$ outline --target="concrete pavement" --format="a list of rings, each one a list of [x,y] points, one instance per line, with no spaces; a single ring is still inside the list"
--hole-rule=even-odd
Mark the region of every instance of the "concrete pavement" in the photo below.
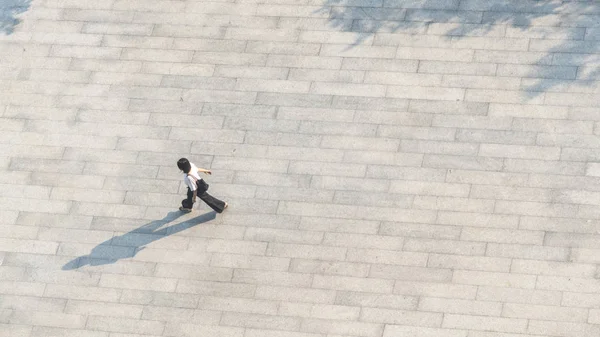
[[[0,5],[0,337],[156,337],[160,336],[279,337],[600,337],[600,57],[600,5],[597,1],[461,0],[244,0],[216,2],[181,0],[4,0]],[[212,170],[210,193],[229,202],[229,209],[217,216],[202,204],[190,215],[176,211],[186,192],[175,163],[181,156]]]

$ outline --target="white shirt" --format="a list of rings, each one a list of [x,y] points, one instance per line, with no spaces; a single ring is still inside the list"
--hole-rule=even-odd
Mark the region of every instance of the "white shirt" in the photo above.
[[[186,174],[184,172],[184,181],[188,187],[189,187],[192,192],[196,190],[198,188],[197,187],[193,179]],[[194,164],[190,162],[191,168],[191,170],[189,174],[198,180],[200,180],[201,179],[198,172],[198,169],[195,164]]]

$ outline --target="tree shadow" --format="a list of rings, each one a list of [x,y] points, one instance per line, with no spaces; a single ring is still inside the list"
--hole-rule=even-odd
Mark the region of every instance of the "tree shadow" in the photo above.
[[[99,244],[91,250],[89,254],[78,257],[69,262],[62,267],[62,270],[73,270],[88,265],[94,266],[114,263],[121,259],[132,258],[147,245],[153,242],[212,220],[216,218],[216,212],[210,212],[174,225],[160,229],[162,226],[172,222],[185,213],[179,212],[169,212],[163,219],[153,221],[129,232],[112,238]]]
[[[11,35],[14,31],[15,26],[20,23],[18,16],[28,10],[31,4],[31,0],[0,0],[0,34]]]
[[[532,66],[532,70],[520,77],[528,79],[517,90],[525,91],[530,98],[547,91],[552,91],[554,87],[569,88],[592,85],[600,76],[600,5],[600,1],[578,1],[574,2],[551,0],[326,0],[318,12],[327,16],[331,26],[338,28],[342,31],[356,33],[355,41],[347,47],[348,50],[362,44],[371,45],[381,45],[377,39],[378,33],[388,34],[398,33],[410,35],[422,34],[443,36],[447,40],[444,44],[450,48],[459,44],[461,40],[467,37],[532,37],[543,41],[536,46],[529,46],[528,51],[538,51],[543,54],[539,59],[528,61],[525,65]],[[510,36],[488,35],[500,27],[513,28]],[[554,45],[543,46],[544,41],[555,42]],[[553,34],[562,34],[562,38],[549,36]],[[410,47],[410,41],[401,46]]]

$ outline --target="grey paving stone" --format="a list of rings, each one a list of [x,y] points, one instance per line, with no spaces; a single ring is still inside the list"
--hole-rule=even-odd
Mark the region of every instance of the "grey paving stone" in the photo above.
[[[408,237],[417,237],[437,239],[457,239],[460,235],[457,228],[450,226],[432,225],[413,223],[405,223],[383,222],[380,227],[379,232],[386,235],[398,235]]]
[[[467,331],[465,330],[450,329],[430,328],[423,327],[395,325],[389,324],[385,326],[383,337],[388,337],[393,336],[399,334],[411,334],[417,337],[426,337],[435,336],[441,334],[450,337],[462,337],[467,336]]]
[[[462,212],[480,212],[484,213],[488,212],[492,212],[495,205],[493,201],[471,198],[473,199],[449,196],[416,196],[413,202],[413,207],[418,209],[433,210],[452,210]]]
[[[26,296],[34,296],[41,297],[47,284],[41,283],[30,282],[8,281],[0,281],[0,285],[2,285],[2,293],[4,294]]]
[[[200,333],[208,335],[217,335],[229,337],[241,337],[244,333],[244,329],[235,327],[207,326],[191,324],[186,324],[178,325],[170,324],[165,328],[165,332],[166,336],[189,336],[195,333]]]
[[[53,327],[61,328],[80,329],[84,328],[86,324],[85,317],[81,315],[67,314],[59,312],[26,311],[13,311],[13,313],[7,321],[12,324],[25,325],[33,325]]]
[[[256,99],[256,93],[250,92],[242,92],[219,90],[209,90],[196,89],[184,91],[183,96],[179,99],[188,102],[192,102],[192,104],[209,103],[223,103],[246,104],[252,104]]]
[[[164,320],[170,322],[187,322],[191,321],[195,323],[201,324],[216,325],[218,322],[220,317],[220,313],[208,311],[197,311],[193,309],[182,308],[160,307],[153,306],[155,307],[145,307],[142,316],[143,319],[154,320]]]
[[[394,195],[388,196],[383,199],[384,195],[383,193],[378,193],[359,191],[337,191],[333,199],[336,203],[352,205],[382,206],[389,207],[398,207],[405,208],[410,207],[414,199],[412,196],[400,195]]]
[[[252,297],[256,290],[256,285],[227,283],[195,280],[183,280],[178,283],[176,292],[182,294],[174,298],[178,301],[172,300],[168,301],[168,299],[174,296],[162,296],[165,298],[160,298],[162,303],[158,305],[191,307],[189,299],[185,302],[183,300],[183,295],[197,294],[202,296],[202,300],[206,296],[231,296],[243,298],[248,298]],[[186,303],[185,306],[177,303]],[[193,302],[198,303],[198,298]],[[193,308],[198,305],[194,303]],[[154,302],[159,302],[155,298]]]
[[[526,314],[523,317],[551,320],[570,321],[585,321],[587,317],[582,316],[587,316],[587,312],[585,312],[585,309],[581,309],[577,310],[572,308],[566,309],[559,309],[551,308],[540,306],[534,306],[519,304],[512,304],[507,310],[507,316],[513,317],[518,314],[525,310],[535,308],[541,309],[536,311],[533,315],[532,313]]]
[[[343,161],[354,163],[368,163],[386,165],[420,166],[423,160],[422,154],[402,153],[385,152],[381,151],[377,152],[363,151],[362,150],[356,151],[353,150],[349,151],[345,151]]]
[[[82,2],[67,0],[31,4],[0,35],[0,229],[0,336],[20,337],[63,336],[118,337],[210,335],[244,337],[440,336],[461,337],[598,336],[597,273],[600,187],[599,148],[597,24],[600,8],[592,2],[388,0],[357,1],[289,0],[194,3],[136,0],[132,1]],[[174,213],[186,190],[174,163],[181,156],[212,170],[211,193],[229,202],[228,211],[196,224],[197,216]],[[190,225],[180,232],[169,228],[179,223]]]
[[[53,299],[30,297],[24,296],[7,295],[3,296],[2,309],[11,309],[17,311],[29,311],[52,312],[60,312],[65,307],[66,301],[61,299]]]
[[[273,79],[282,80],[287,78],[290,71],[288,68],[282,67],[260,67],[238,66],[234,66],[220,65],[215,68],[214,73],[215,76],[229,77],[234,78],[250,78]],[[307,79],[301,78],[296,78],[299,80],[305,80]],[[291,79],[295,79],[292,76]]]
[[[457,260],[454,256],[441,254],[432,254],[432,259],[428,261],[428,266],[440,268],[458,268],[471,270],[492,271],[502,271],[507,272],[510,268],[510,259],[493,258],[485,257],[463,257]],[[462,262],[466,264],[461,266]]]
[[[367,176],[369,178],[397,180],[397,179],[404,180],[428,181],[431,182],[442,182],[445,180],[446,174],[445,170],[414,167],[401,167],[372,165],[368,165]]]
[[[143,333],[150,334],[159,331],[163,331],[165,324],[161,322],[137,320],[126,318],[118,318],[95,316],[91,316],[87,322],[86,326],[93,330],[96,330],[112,332],[137,333]]]
[[[347,136],[375,136],[378,128],[373,124],[337,123],[322,121],[304,121],[300,123],[299,131],[308,134],[338,135]],[[321,137],[321,143],[322,143],[324,137]],[[378,141],[386,141],[381,139]],[[324,119],[324,116],[320,117]]]
[[[365,176],[366,170],[366,165],[354,164],[346,164],[344,165],[335,163],[300,161],[290,162],[288,170],[289,173],[298,174],[328,175],[333,175],[341,173],[340,176],[355,177],[361,177]]]
[[[258,329],[246,329],[246,335],[250,337],[256,337],[260,336],[271,337],[279,336],[292,337],[314,337],[315,334],[311,333],[296,332],[278,331]]]
[[[321,146],[325,148],[337,148],[349,150],[361,150],[384,151],[392,151],[397,150],[400,144],[398,140],[394,139],[359,137],[329,136],[324,136],[321,142]]]
[[[101,279],[99,285],[103,287],[115,287],[127,289],[154,290],[158,291],[171,290],[175,289],[176,280],[172,278],[156,278],[135,276],[103,274]]]
[[[566,261],[570,250],[562,247],[549,247],[529,245],[505,244],[490,244],[486,256],[506,257],[525,258],[535,260]]]
[[[355,334],[360,334],[364,336],[379,336],[384,328],[382,324],[360,322],[356,321],[348,321],[342,322],[334,320],[314,319],[305,319],[301,327],[301,331],[305,331],[313,333],[334,334],[346,334],[350,333]]]
[[[44,297],[57,298],[94,301],[113,302],[118,302],[122,292],[121,290],[106,288],[83,287],[70,285],[70,286],[54,284],[47,284],[44,293]]]
[[[98,331],[94,331],[79,329],[54,328],[50,327],[34,327],[31,336],[39,337],[44,336],[53,337],[57,337],[61,336],[68,337],[82,336],[89,337],[107,337],[109,332]]]
[[[1,323],[0,326],[0,336],[7,337],[29,337],[31,334],[32,328],[31,326],[23,325],[10,324],[6,323]]]
[[[139,318],[142,312],[142,306],[129,305],[125,304],[110,304],[106,303],[99,307],[95,302],[91,302],[74,300],[69,300],[64,312],[69,313],[102,316],[116,317]]]

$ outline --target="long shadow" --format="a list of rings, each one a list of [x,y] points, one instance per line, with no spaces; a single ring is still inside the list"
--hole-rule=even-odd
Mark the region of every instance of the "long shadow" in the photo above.
[[[519,31],[539,30],[529,36],[546,38],[544,28],[550,36],[553,29],[559,29],[565,38],[545,41],[557,41],[556,45],[538,49],[545,54],[537,60],[529,61],[528,65],[544,67],[535,68],[523,77],[532,79],[514,90],[523,90],[531,98],[558,86],[591,86],[600,76],[600,1],[575,2],[546,0],[325,0],[318,12],[326,16],[331,26],[338,28],[342,31],[356,33],[356,38],[353,44],[349,45],[348,49],[364,44],[377,44],[377,33],[427,34],[435,23],[449,23],[448,28],[435,27],[439,31],[435,35],[444,35],[451,45],[468,36],[486,36],[499,26],[503,25],[513,28],[513,36],[518,36]],[[543,26],[534,25],[536,20],[547,21]],[[583,74],[578,67],[587,65]]]
[[[80,268],[86,265],[94,266],[114,263],[121,259],[132,258],[147,245],[153,242],[209,221],[215,219],[216,213],[210,212],[177,224],[162,228],[161,227],[175,220],[185,213],[180,212],[170,212],[163,219],[153,221],[138,228],[122,235],[114,237],[94,247],[89,254],[78,257],[69,262],[62,267],[62,270],[71,270]]]
[[[25,12],[29,9],[32,0],[0,0],[0,34],[11,35],[14,31],[15,26],[21,23],[17,16]]]

